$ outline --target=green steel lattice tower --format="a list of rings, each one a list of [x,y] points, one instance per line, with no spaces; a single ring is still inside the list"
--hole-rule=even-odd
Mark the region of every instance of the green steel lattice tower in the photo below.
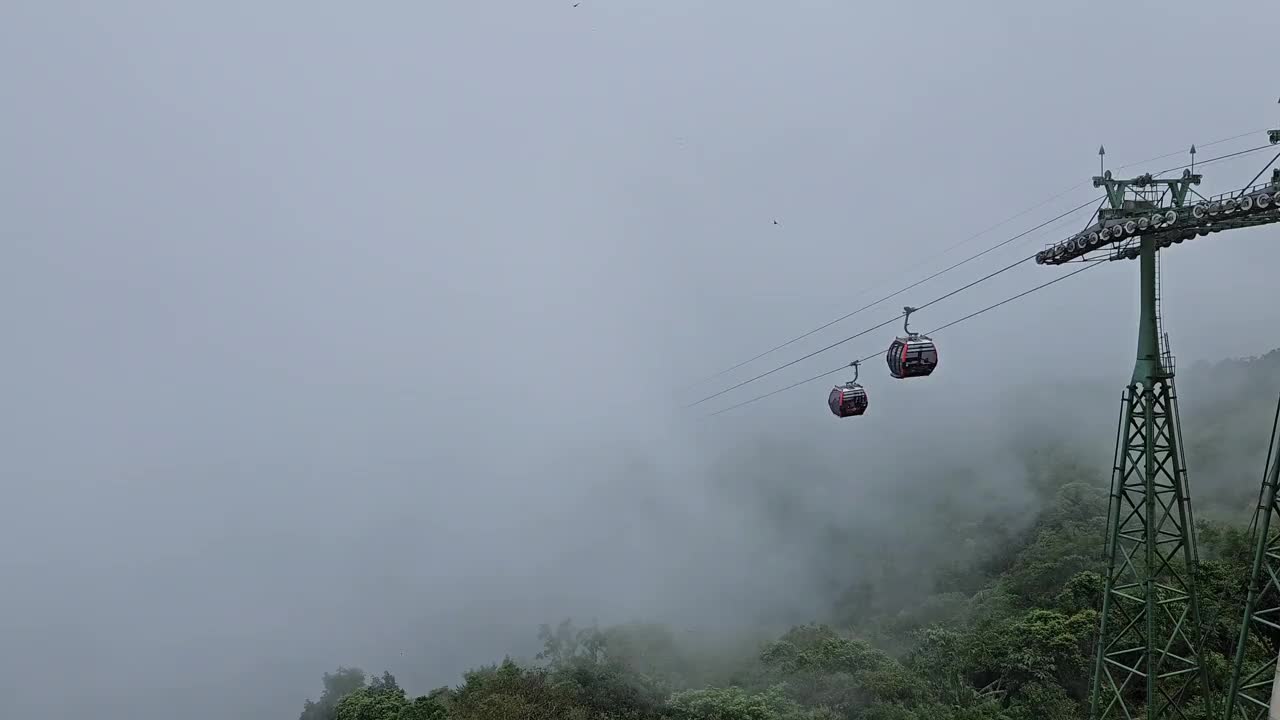
[[[1280,169],[1274,169],[1269,181],[1254,185],[1280,154],[1245,187],[1201,200],[1189,206],[1186,199],[1202,178],[1189,169],[1178,179],[1161,180],[1147,174],[1128,180],[1114,180],[1108,171],[1093,179],[1095,187],[1106,187],[1106,204],[1091,227],[1036,254],[1038,264],[1061,265],[1109,245],[1112,260],[1137,259],[1140,267],[1140,318],[1135,369],[1123,397],[1113,473],[1106,542],[1107,567],[1091,696],[1092,720],[1185,718],[1193,702],[1204,712],[1215,714],[1223,705],[1211,696],[1202,657],[1203,626],[1193,577],[1198,559],[1174,382],[1174,362],[1160,328],[1158,251],[1171,245],[1224,231],[1280,223]],[[1278,665],[1274,658],[1260,668],[1243,667],[1251,633],[1263,626],[1280,632],[1280,457],[1267,468],[1255,524],[1255,553],[1251,583],[1228,695],[1225,720],[1257,720],[1266,717]],[[1280,129],[1268,133],[1271,144],[1280,144]]]
[[[1140,269],[1140,315],[1135,370],[1124,392],[1114,460],[1106,542],[1107,567],[1091,696],[1091,719],[1098,720],[1145,718],[1149,720],[1184,717],[1184,708],[1194,696],[1207,697],[1207,676],[1201,663],[1199,606],[1193,579],[1197,553],[1178,414],[1172,355],[1160,339],[1158,251],[1186,237],[1168,234],[1175,229],[1191,186],[1199,183],[1201,177],[1188,171],[1178,180],[1158,180],[1146,175],[1130,180],[1114,180],[1108,171],[1093,179],[1096,187],[1106,187],[1106,203],[1094,227],[1038,255],[1037,261],[1048,265],[1065,263],[1105,244],[1128,236],[1129,246],[1118,250],[1114,258],[1138,258]]]
[[[1207,696],[1207,677],[1201,663],[1199,606],[1193,580],[1197,555],[1175,388],[1172,356],[1161,346],[1158,307],[1158,237],[1149,234],[1139,239],[1141,313],[1135,370],[1124,395],[1114,464],[1106,546],[1108,562],[1092,690],[1091,717],[1097,720],[1143,716],[1151,720],[1182,717],[1184,704],[1197,690]],[[1113,212],[1144,201],[1124,201],[1124,183],[1105,179]],[[1191,175],[1169,183],[1174,207],[1181,207],[1191,183],[1199,179]]]
[[[1227,720],[1263,720],[1269,716],[1268,710],[1276,702],[1272,696],[1277,670],[1277,657],[1270,653],[1267,661],[1257,667],[1245,668],[1245,662],[1251,634],[1270,629],[1271,634],[1280,629],[1280,510],[1280,405],[1278,403],[1259,500],[1251,526],[1253,532],[1254,550],[1244,616],[1232,672],[1225,716]]]

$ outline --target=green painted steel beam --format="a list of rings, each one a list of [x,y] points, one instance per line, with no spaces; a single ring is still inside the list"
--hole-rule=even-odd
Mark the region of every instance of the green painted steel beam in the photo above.
[[[1252,523],[1254,550],[1242,624],[1233,663],[1224,718],[1228,720],[1265,720],[1269,715],[1277,667],[1277,658],[1270,653],[1261,665],[1247,666],[1249,643],[1252,633],[1269,628],[1280,629],[1274,621],[1267,619],[1280,614],[1280,521],[1276,521],[1280,514],[1280,403],[1278,403],[1259,499]]]
[[[1106,550],[1108,563],[1091,692],[1091,718],[1099,720],[1144,718],[1150,720],[1184,717],[1184,708],[1198,697],[1211,702],[1207,675],[1202,660],[1201,615],[1193,577],[1198,560],[1182,447],[1174,378],[1160,366],[1158,354],[1153,364],[1140,356],[1138,367],[1154,368],[1155,373],[1135,382],[1124,391],[1110,499]]]
[[[1156,240],[1153,236],[1141,237],[1140,274],[1140,311],[1135,368],[1131,380],[1131,384],[1146,384],[1149,378],[1165,378],[1165,371],[1161,364],[1161,350],[1159,342],[1159,326],[1157,304],[1157,293]]]

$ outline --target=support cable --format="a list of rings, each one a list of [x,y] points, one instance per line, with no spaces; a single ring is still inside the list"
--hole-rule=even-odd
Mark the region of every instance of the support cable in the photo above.
[[[853,335],[777,367],[773,369],[701,399],[683,407],[688,409],[750,383],[763,378],[785,368],[829,350],[896,321],[906,316],[905,312]],[[1005,272],[1034,258],[1034,254],[1023,258],[968,284],[934,299],[913,309],[913,312],[926,308]]]
[[[743,386],[751,383],[768,376],[778,371],[850,341],[893,322],[905,316],[904,312],[895,317],[820,349],[812,352],[785,364],[774,368],[766,372],[744,381],[694,402],[684,406],[685,409],[691,408],[698,405]],[[1016,266],[1034,258],[1033,254],[983,277],[964,286],[915,308],[917,310],[923,309],[950,297],[1011,269]],[[1075,212],[1092,203],[1096,200],[1105,200],[1105,197],[1092,199],[1086,203],[1076,207],[1064,214],[1043,223],[1039,226],[1023,233],[1019,236],[1024,236],[1028,233],[1043,226],[1056,221],[1069,214]],[[1271,147],[1268,145],[1247,150],[1216,157],[1202,162],[1202,165],[1212,162],[1253,152]],[[1090,263],[1086,267],[1068,274],[1059,279],[1065,278],[1087,269],[1095,263]],[[1005,241],[1000,244],[1006,244],[1013,241],[1016,237]],[[983,252],[982,255],[1000,246],[998,245]],[[874,304],[894,296],[890,295]],[[908,288],[893,294],[896,295],[910,288]],[[809,335],[818,330],[808,332],[805,336]],[[828,326],[838,321],[828,322]],[[860,309],[848,315],[861,311]],[[784,346],[795,340],[783,344]],[[745,364],[751,361],[747,361],[739,365]],[[1055,282],[1058,280],[1054,280],[1049,283]]]
[[[745,360],[696,382],[686,388],[692,388],[714,379],[768,355],[877,305],[923,284],[982,256],[1011,243],[1064,218],[1103,198],[1094,198],[1034,227],[1022,232],[980,252],[966,258],[925,278],[882,297],[842,316]]]
[[[703,384],[766,356],[811,335],[933,279],[987,253],[1044,227],[1082,208],[1082,205],[1049,221],[950,266],[906,287],[792,339],[771,348],[753,357],[687,385],[683,389],[688,390]],[[932,257],[939,257],[968,242],[992,231],[1088,184],[1083,182],[1064,190],[1033,206],[962,240],[946,248]],[[1202,148],[1236,140],[1265,130],[1253,130],[1200,144]],[[1115,169],[1124,169],[1152,162],[1179,154],[1184,151],[1177,151],[1120,166]],[[1204,164],[1244,153],[1235,153],[1200,162]],[[924,260],[906,271],[911,271],[930,261]],[[1259,148],[1243,152],[1252,152]]]
[[[1280,157],[1280,153],[1279,153],[1256,174],[1239,192],[1240,196],[1243,196],[1266,171],[1272,167]]]
[[[1266,132],[1269,128],[1262,128],[1242,133],[1226,138],[1220,139],[1205,143],[1198,143],[1199,148],[1204,148],[1256,134]],[[1180,150],[1144,160],[1116,167],[1116,171],[1129,168],[1182,154],[1186,152],[1185,150]]]
[[[1200,166],[1207,165],[1211,163],[1244,155],[1274,147],[1273,145],[1268,144],[1249,149],[1235,152],[1201,161],[1196,161],[1193,165]],[[1185,164],[1176,167],[1170,168],[1154,174],[1155,177],[1179,170],[1192,168],[1193,164]]]
[[[923,334],[931,335],[954,326],[977,316],[1035,292],[1104,263],[1104,259],[1090,263],[1083,267],[1037,286],[932,330]],[[750,399],[709,414],[705,417],[712,417],[817,380],[847,369],[848,364],[840,367]],[[883,354],[883,350],[859,359],[857,363],[865,362]],[[902,316],[894,318],[882,324],[893,322]]]

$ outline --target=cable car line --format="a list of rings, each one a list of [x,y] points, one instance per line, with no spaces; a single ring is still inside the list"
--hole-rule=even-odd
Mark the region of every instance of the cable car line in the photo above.
[[[798,336],[725,369],[686,385],[682,390],[689,390],[755,361],[874,306],[933,279],[989,252],[1003,246],[1083,208],[1088,202],[1003,242],[954,264],[902,289]],[[1033,211],[1087,184],[1080,183],[1050,197],[1031,207],[952,245],[932,257],[940,257],[954,249],[1001,226]],[[1236,140],[1264,130],[1253,130],[1199,144],[1202,148]],[[1114,169],[1123,169],[1152,162],[1179,154],[1185,151],[1176,151],[1119,166]],[[1205,164],[1269,147],[1261,147],[1208,159],[1199,164]],[[927,259],[907,269],[909,272],[927,263]],[[1189,165],[1164,171],[1169,172]]]
[[[964,244],[1002,226],[1076,190],[1089,184],[1087,180],[1053,195],[1028,209],[1022,211],[960,241],[937,253],[935,257],[939,257]],[[1263,128],[1199,144],[1204,148],[1246,137],[1261,132],[1265,132],[1267,128]],[[1152,162],[1184,153],[1184,149],[1172,152],[1119,166],[1113,169],[1120,170]],[[925,260],[907,269],[908,272],[925,264],[930,260]]]
[[[704,417],[713,417],[737,408],[741,407],[794,388],[829,376],[838,372],[846,370],[848,366],[847,365],[797,382],[787,386],[709,414]],[[860,360],[861,361],[866,361],[880,354],[878,351],[876,354]]]
[[[1280,153],[1279,153],[1256,174],[1240,191],[1241,195],[1245,194],[1270,167],[1275,164],[1277,160],[1280,160]]]
[[[1203,161],[1198,161],[1192,164],[1186,164],[1164,170],[1152,175],[1155,177],[1179,170],[1191,168],[1193,165],[1200,166],[1227,159],[1252,153],[1274,147],[1272,144],[1268,144],[1208,159]]]
[[[999,227],[1089,184],[1087,180],[1064,190],[1029,208],[959,242],[940,252],[938,256],[944,255],[952,249]],[[1268,128],[1262,128],[1199,144],[1200,148],[1205,148],[1243,138],[1261,132],[1265,132]],[[1145,164],[1184,153],[1184,149],[1118,166],[1112,169],[1121,170]],[[918,267],[925,262],[921,262],[912,268]],[[1214,160],[1223,158],[1216,158],[1203,162],[1210,162]]]
[[[939,252],[933,257],[941,257],[956,248],[974,239],[994,230],[1043,206],[1089,184],[1086,180],[1054,195],[1029,208],[1009,217],[950,246]],[[1246,137],[1261,132],[1265,132],[1267,128],[1263,128],[1200,144],[1200,148],[1204,148]],[[1119,166],[1114,170],[1120,170],[1152,162],[1184,153],[1184,149],[1172,152]],[[912,271],[928,263],[931,258],[922,261],[909,268],[906,272]],[[1211,162],[1215,160],[1224,158],[1215,158],[1204,162]],[[1092,223],[1092,218],[1086,224]]]
[[[769,375],[778,371],[857,338],[895,322],[905,315],[900,314],[844,339],[813,352],[747,380],[703,398],[695,402],[684,406],[684,409],[688,409]]]
[[[1104,259],[1088,263],[1083,267],[1044,283],[932,330],[925,334],[932,335],[1008,303],[1021,298],[1104,263]],[[851,363],[803,380],[708,414],[704,417],[713,417],[786,391],[815,381],[845,370],[853,364]],[[877,352],[854,362],[865,362],[881,355],[883,351]],[[899,319],[895,318],[883,324]]]
[[[836,347],[906,317],[908,313],[904,312],[848,337],[749,379],[684,406],[685,409],[691,408],[750,383],[756,381],[783,369]],[[1035,254],[1018,260],[985,276],[912,309],[912,313],[923,309],[949,298],[1033,259]]]
[[[1204,148],[1246,137],[1259,133],[1266,132],[1267,128],[1262,128],[1238,134],[1230,137],[1199,144],[1199,147]],[[1177,151],[1116,167],[1115,170],[1121,170],[1152,162],[1184,153],[1185,149]],[[1080,183],[1083,185],[1088,183]]]
[[[965,316],[932,330],[930,334],[944,330],[1008,303],[1021,298],[1038,290],[1090,269],[1107,263],[1106,258],[1088,262],[1084,267],[1035,287]]]
[[[886,325],[900,318],[906,317],[907,313],[904,312],[893,318],[825,347],[812,352],[785,364],[774,368],[768,371],[724,389],[718,392],[703,398],[697,401],[684,406],[685,409],[694,407],[736,389],[756,381],[804,360],[831,349]],[[1035,254],[1009,265],[953,291],[928,302],[918,308],[914,308],[913,311],[927,307],[950,297],[1006,271],[1035,257]],[[1270,147],[1270,145],[1264,145],[1248,150],[1231,153],[1204,161],[1203,164],[1246,154]],[[1046,222],[1037,227],[1023,233],[1019,236],[1024,236],[1028,233],[1064,217],[1068,214],[1076,212],[1096,200],[1090,200],[1088,203],[1078,206],[1072,210]],[[1002,245],[1013,241],[1016,237],[1005,241],[973,257],[992,251]],[[902,292],[910,288],[906,288],[891,295],[883,299],[887,299]],[[818,331],[814,330],[799,337],[804,337]],[[784,346],[801,338],[798,337],[782,345]],[[849,314],[850,316],[862,310],[860,309]],[[925,281],[920,281],[912,286],[919,285]],[[974,258],[969,258],[956,265],[960,264]],[[751,361],[747,361],[738,365],[740,366]],[[1096,199],[1105,201],[1105,197]],[[826,324],[828,326],[839,320]],[[876,302],[882,302],[882,300]]]
[[[803,340],[815,333],[822,331],[834,325],[842,320],[846,320],[859,313],[864,310],[868,310],[872,307],[876,306],[887,300],[890,300],[899,295],[914,288],[921,286],[942,274],[950,272],[960,266],[982,257],[983,256],[994,250],[998,250],[1012,242],[1028,236],[1028,234],[1035,232],[1049,224],[1055,223],[1064,218],[1083,209],[1087,206],[1101,200],[1106,200],[1105,196],[1101,197],[1095,197],[1093,199],[1076,206],[1056,217],[1044,221],[1044,222],[1033,227],[1017,234],[1007,240],[999,242],[987,249],[970,256],[956,263],[939,270],[928,277],[910,284],[900,290],[894,291],[880,299],[862,306],[858,309],[837,318],[810,331],[793,338],[776,346],[770,348],[747,360],[743,360],[738,364],[722,370],[716,374],[710,375],[691,384],[684,389],[688,389],[697,387],[704,383],[717,378],[724,374],[733,372],[733,370],[739,369],[743,365],[754,363],[755,360],[759,360],[760,358],[778,351],[792,343]],[[698,405],[698,402],[704,402],[700,400],[693,405]],[[704,398],[704,400],[710,400],[709,396],[708,398]],[[691,407],[691,405],[686,405],[686,407]],[[736,388],[741,386],[732,386]],[[1033,254],[1031,258],[1035,258]]]
[[[1028,213],[1089,184],[1089,181],[1084,181],[1062,191],[1032,207],[1006,219],[943,250],[937,256],[945,255],[949,251]],[[1200,144],[1201,149],[1246,137],[1261,132],[1265,132],[1267,128],[1263,128]],[[1121,170],[1185,153],[1181,150],[1114,167],[1115,170]],[[1255,149],[1209,159],[1199,164],[1204,164],[1265,148],[1265,145]],[[909,269],[914,270],[929,261],[925,260]],[[1093,223],[1091,219],[1086,225]]]

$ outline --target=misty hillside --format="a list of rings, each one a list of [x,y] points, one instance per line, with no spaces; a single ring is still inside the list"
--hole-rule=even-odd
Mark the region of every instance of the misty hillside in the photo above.
[[[760,483],[751,497],[768,510],[765,536],[807,527],[789,542],[802,544],[821,576],[818,613],[781,627],[762,617],[755,632],[707,636],[662,624],[662,618],[604,626],[566,621],[550,623],[537,632],[537,657],[501,659],[466,673],[458,684],[432,690],[400,687],[394,672],[371,675],[347,666],[323,676],[323,693],[306,703],[299,720],[642,720],[663,718],[693,720],[1066,720],[1085,717],[1102,576],[1101,551],[1107,502],[1108,429],[1057,428],[1051,419],[1044,427],[1023,426],[1017,431],[1023,488],[1016,503],[974,502],[965,496],[983,484],[981,465],[956,464],[934,473],[907,472],[886,479],[874,492],[913,497],[919,502],[893,502],[894,522],[858,523],[864,512],[852,509],[849,524],[805,522],[805,510],[789,503],[783,487]],[[1220,692],[1236,637],[1247,574],[1248,540],[1245,536],[1280,386],[1280,349],[1258,357],[1192,365],[1179,376],[1182,415],[1203,561],[1199,576],[1211,682]],[[1075,395],[1050,386],[1032,400],[1064,402],[1107,394],[1107,388],[1076,390]],[[1251,660],[1257,662],[1280,649],[1280,632],[1256,639]],[[769,467],[772,448],[764,443],[752,461]],[[800,479],[822,468],[798,465],[786,477]],[[1212,713],[1197,700],[1192,717],[1207,718]],[[1057,419],[1072,417],[1072,407],[1062,407]],[[732,606],[734,596],[714,600]]]

